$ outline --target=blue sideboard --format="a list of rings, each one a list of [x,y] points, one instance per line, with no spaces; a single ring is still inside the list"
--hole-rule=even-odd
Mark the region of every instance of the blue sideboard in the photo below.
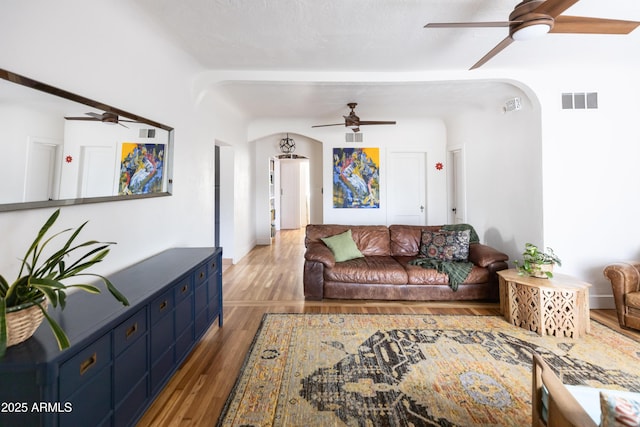
[[[217,317],[219,326],[223,325],[222,294],[221,248],[177,248],[167,250],[107,277],[128,299],[131,305],[124,307],[105,290],[97,296],[78,291],[69,296],[65,310],[48,309],[69,336],[71,347],[61,352],[45,320],[31,339],[8,349],[4,358],[0,360],[0,426],[43,426],[47,427],[86,426],[133,426]]]

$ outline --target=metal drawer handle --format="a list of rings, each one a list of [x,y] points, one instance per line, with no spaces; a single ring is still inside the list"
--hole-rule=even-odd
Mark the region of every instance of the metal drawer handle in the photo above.
[[[205,276],[204,272],[200,272],[199,278],[201,279],[205,277]]]
[[[168,301],[166,300],[164,300],[160,305],[159,307],[160,311],[163,311],[168,305]]]
[[[80,375],[84,375],[92,366],[96,364],[97,360],[97,353],[93,353],[91,356],[80,364]]]
[[[138,328],[138,323],[136,322],[130,327],[126,330],[126,339],[128,339],[137,332]]]
[[[188,290],[188,285],[184,285],[181,290],[182,293],[186,293]]]

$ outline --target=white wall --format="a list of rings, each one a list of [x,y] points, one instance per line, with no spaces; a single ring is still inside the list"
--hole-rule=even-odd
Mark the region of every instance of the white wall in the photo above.
[[[608,263],[624,260],[640,259],[640,239],[635,223],[640,214],[638,160],[640,156],[640,102],[640,88],[637,83],[638,69],[600,71],[597,75],[573,71],[557,72],[552,76],[531,76],[529,85],[536,92],[542,106],[542,153],[544,221],[544,244],[553,248],[564,262],[559,271],[576,276],[592,284],[590,294],[592,307],[613,307],[610,284],[601,272]],[[590,110],[561,110],[561,96],[562,92],[593,92],[598,92],[599,109]]]
[[[466,198],[466,221],[474,226],[482,242],[495,247],[508,254],[511,260],[519,258],[526,242],[540,244],[543,240],[542,169],[542,152],[540,110],[537,100],[531,100],[522,92],[513,92],[522,101],[522,110],[505,112],[497,105],[487,105],[485,109],[466,112],[448,121],[448,147],[462,148],[464,153]]]
[[[220,244],[223,248],[223,258],[231,260],[235,263],[250,251],[256,244],[254,185],[255,167],[255,156],[247,139],[248,120],[243,113],[227,103],[212,90],[201,93],[197,103],[198,118],[207,128],[207,152],[213,154],[215,145],[221,146],[221,234]],[[207,181],[201,181],[202,189],[202,197],[198,197],[196,205],[209,202],[206,198],[211,196]]]
[[[375,224],[390,225],[388,218],[391,208],[388,202],[387,160],[391,152],[425,152],[427,160],[426,165],[426,186],[427,198],[426,202],[427,224],[446,224],[446,176],[434,168],[435,162],[443,162],[446,156],[446,130],[443,122],[438,118],[397,118],[397,125],[362,127],[363,143],[344,143],[345,128],[324,128],[322,139],[325,143],[323,148],[325,168],[324,173],[324,201],[325,223],[350,224]],[[380,207],[376,209],[346,209],[333,207],[333,169],[328,166],[333,164],[333,148],[361,147],[365,148],[378,147],[380,151]],[[402,191],[414,191],[414,186],[407,182]]]

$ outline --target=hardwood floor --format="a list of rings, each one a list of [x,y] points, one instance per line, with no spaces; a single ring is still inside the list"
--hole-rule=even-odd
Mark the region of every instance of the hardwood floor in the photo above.
[[[215,424],[238,375],[247,352],[264,314],[276,312],[303,313],[403,313],[499,315],[499,303],[459,302],[410,302],[334,301],[306,302],[303,296],[302,281],[304,245],[304,230],[288,230],[279,232],[273,246],[257,246],[237,264],[229,267],[223,272],[223,298],[224,326],[218,329],[216,321],[139,422],[138,426],[211,426]],[[619,330],[615,310],[591,310],[591,317],[640,341],[640,333]]]

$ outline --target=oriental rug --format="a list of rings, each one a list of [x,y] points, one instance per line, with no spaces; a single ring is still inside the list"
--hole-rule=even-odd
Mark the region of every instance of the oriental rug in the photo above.
[[[498,316],[431,315],[300,314],[265,314],[240,374],[218,421],[219,426],[523,426],[531,425],[531,361],[533,352],[540,353],[565,384],[580,384],[640,392],[640,344],[592,320],[590,335],[578,339],[543,337],[512,325]]]

